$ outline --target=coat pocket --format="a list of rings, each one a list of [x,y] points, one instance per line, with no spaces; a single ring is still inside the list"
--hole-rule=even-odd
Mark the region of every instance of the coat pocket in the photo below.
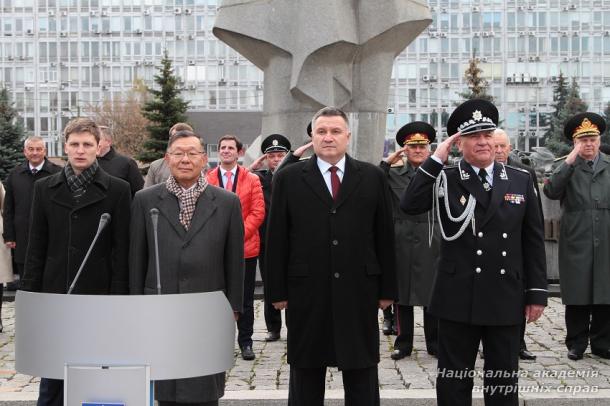
[[[288,270],[288,277],[305,277],[309,276],[309,269],[308,265],[304,264],[298,264],[296,265],[289,265]]]

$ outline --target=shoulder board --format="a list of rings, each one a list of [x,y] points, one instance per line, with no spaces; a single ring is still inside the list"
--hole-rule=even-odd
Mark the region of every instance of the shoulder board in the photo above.
[[[396,162],[390,166],[393,168],[402,167],[404,166],[404,163],[401,159],[400,161]]]
[[[566,154],[565,156],[559,157],[555,159],[554,158],[554,162],[556,162],[564,160],[568,157],[567,156]]]
[[[456,165],[444,165],[443,168],[443,170],[449,170],[456,169],[459,167]]]
[[[526,170],[526,169],[510,165],[505,164],[504,166],[507,168],[508,168],[522,172],[530,174],[528,173],[530,172]]]

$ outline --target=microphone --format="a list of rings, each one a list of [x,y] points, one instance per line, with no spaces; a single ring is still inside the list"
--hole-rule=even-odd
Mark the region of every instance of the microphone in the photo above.
[[[159,259],[158,232],[158,222],[159,210],[156,208],[152,208],[149,212],[153,228],[154,245],[155,253],[156,280],[157,282],[157,294],[160,295],[161,293],[160,264]]]
[[[98,238],[101,233],[111,220],[111,215],[108,213],[103,213],[100,218],[97,231],[89,248],[77,272],[73,281],[68,290],[67,294],[71,294],[82,272],[87,261]]]

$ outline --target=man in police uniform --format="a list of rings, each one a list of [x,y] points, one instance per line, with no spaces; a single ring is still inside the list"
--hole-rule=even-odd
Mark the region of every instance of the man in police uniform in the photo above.
[[[430,245],[428,238],[429,234],[429,212],[416,215],[408,215],[400,209],[400,199],[419,167],[430,155],[430,143],[435,142],[436,130],[428,123],[417,121],[405,125],[396,133],[396,141],[401,147],[381,162],[380,166],[386,174],[390,188],[392,200],[395,238],[396,269],[399,297],[398,303],[394,305],[396,325],[398,332],[391,359],[398,360],[411,355],[413,347],[414,314],[412,306],[424,306],[423,321],[427,352],[431,355],[437,355],[437,319],[429,313],[427,308],[429,301],[438,258],[440,238],[437,230]],[[388,320],[384,311],[384,322]]]
[[[544,187],[544,193],[551,199],[560,199],[562,211],[559,245],[559,270],[562,302],[566,305],[565,316],[567,333],[566,344],[568,351],[568,359],[581,360],[590,340],[592,353],[603,358],[610,359],[610,258],[610,157],[599,151],[600,137],[606,126],[603,117],[593,113],[581,113],[569,119],[564,128],[564,136],[574,142],[574,148],[561,165],[556,168]]]
[[[262,155],[250,166],[250,170],[260,177],[262,186],[265,205],[265,218],[259,229],[261,243],[259,257],[259,267],[261,272],[261,276],[265,281],[265,248],[266,226],[271,200],[273,175],[277,168],[291,148],[291,143],[286,137],[280,134],[271,134],[263,140],[261,147]],[[265,341],[277,341],[280,337],[280,332],[282,324],[281,311],[274,308],[270,302],[264,301],[264,314],[266,326],[268,332]],[[268,169],[260,169],[264,162]]]
[[[402,198],[400,207],[409,214],[421,214],[440,204],[439,225],[443,236],[438,271],[434,284],[430,307],[431,314],[439,318],[437,401],[440,406],[471,405],[472,375],[479,345],[482,340],[485,357],[484,397],[486,405],[518,405],[517,382],[520,326],[524,313],[529,322],[537,320],[543,312],[548,296],[542,221],[531,177],[528,172],[494,162],[493,131],[498,123],[498,112],[494,105],[487,101],[476,99],[467,101],[455,109],[447,124],[448,132],[453,135],[440,144],[433,155],[422,164]],[[455,167],[442,168],[451,148],[455,143],[464,157]]]

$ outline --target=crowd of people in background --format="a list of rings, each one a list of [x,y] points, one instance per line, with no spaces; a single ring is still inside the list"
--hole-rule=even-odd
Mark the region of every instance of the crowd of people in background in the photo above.
[[[355,159],[348,154],[351,136],[349,118],[341,109],[327,106],[316,113],[306,131],[311,141],[295,149],[283,134],[270,134],[261,142],[261,156],[248,167],[238,164],[245,151],[241,140],[233,134],[219,138],[219,165],[210,169],[203,136],[186,123],[177,123],[169,130],[166,156],[150,164],[145,179],[134,160],[114,150],[111,130],[87,118],[73,119],[63,131],[67,161],[62,168],[47,159],[44,139],[33,135],[24,141],[24,160],[0,185],[1,230],[0,284],[18,280],[19,288],[33,292],[95,294],[168,294],[223,291],[234,312],[241,358],[254,361],[257,351],[252,340],[257,263],[264,282],[266,341],[280,341],[285,310],[290,376],[288,405],[323,405],[326,368],[337,367],[342,371],[346,405],[379,405],[379,310],[383,310],[383,334],[396,336],[391,358],[397,361],[410,356],[414,348],[414,306],[422,306],[426,352],[438,358],[437,397],[439,405],[471,404],[473,379],[453,372],[473,369],[478,352],[485,358],[485,370],[504,372],[485,379],[485,386],[505,389],[485,391],[485,404],[518,405],[517,374],[519,360],[536,360],[525,341],[526,324],[541,317],[548,298],[542,205],[536,172],[512,156],[509,136],[498,127],[498,111],[491,102],[471,99],[455,109],[446,125],[450,135],[431,151],[437,131],[426,122],[410,122],[396,132],[397,148],[377,166]],[[561,297],[565,306],[567,357],[579,361],[590,342],[592,354],[610,360],[610,217],[610,157],[599,151],[606,122],[594,113],[575,115],[565,125],[565,136],[574,146],[572,152],[558,161],[554,172],[544,180],[543,193],[550,199],[559,199],[562,207],[560,250]],[[224,392],[225,374],[156,382],[155,396],[161,406],[182,404],[217,405]],[[60,406],[63,402],[63,380],[41,379],[38,406]],[[103,216],[110,222],[100,235],[77,284],[72,283]],[[158,233],[160,250],[160,281],[154,268],[153,233]],[[457,148],[461,158],[454,166],[447,163],[450,153]]]

